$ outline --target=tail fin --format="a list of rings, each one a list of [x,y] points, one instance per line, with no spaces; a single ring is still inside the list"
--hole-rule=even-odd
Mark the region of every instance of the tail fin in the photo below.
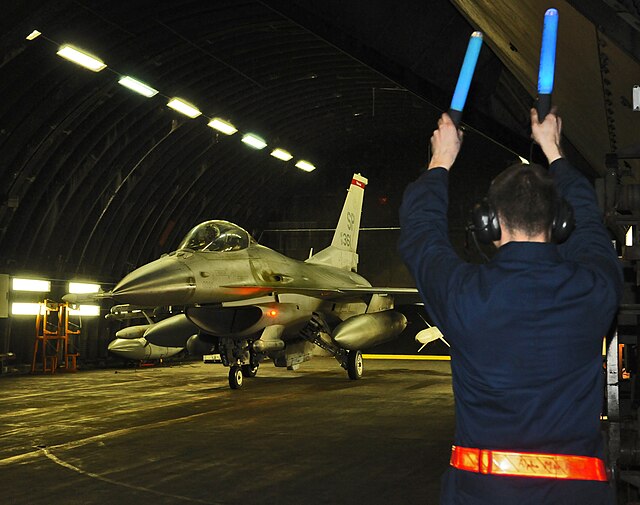
[[[354,174],[351,182],[331,245],[327,248],[310,257],[306,262],[333,266],[348,270],[356,271],[358,262],[357,247],[364,194],[364,190],[369,180],[359,174]]]

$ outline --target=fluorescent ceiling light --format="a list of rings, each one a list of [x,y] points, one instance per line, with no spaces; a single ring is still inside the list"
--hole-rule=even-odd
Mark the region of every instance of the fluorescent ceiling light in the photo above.
[[[100,290],[100,285],[91,283],[86,283],[70,282],[68,286],[68,292],[77,294],[98,293]]]
[[[317,168],[312,164],[304,160],[300,160],[294,165],[298,168],[307,172],[311,172]]]
[[[159,91],[129,76],[124,76],[119,79],[118,83],[125,87],[146,97],[151,97],[155,96]]]
[[[270,154],[275,157],[283,161],[289,161],[293,157],[290,153],[285,150],[278,148],[274,149]]]
[[[238,131],[232,124],[223,120],[219,118],[215,118],[208,123],[211,128],[215,129],[227,135],[232,135]]]
[[[69,45],[62,45],[56,54],[68,60],[78,64],[86,68],[95,72],[99,72],[108,66],[100,60]]]
[[[251,134],[245,134],[241,140],[246,144],[256,149],[262,149],[267,146],[266,142],[261,138]]]
[[[80,305],[78,309],[69,308],[69,315],[80,316],[100,316],[100,306],[96,305]]]
[[[197,117],[201,115],[201,111],[196,108],[190,104],[177,98],[173,98],[166,104],[171,108],[191,118]]]
[[[633,226],[630,226],[625,236],[625,245],[629,247],[633,247]]]
[[[51,284],[50,281],[33,279],[13,278],[12,283],[12,290],[17,291],[45,292],[49,292],[51,288]]]
[[[37,303],[21,303],[13,302],[12,305],[12,315],[38,315],[41,309],[41,304]]]
[[[42,34],[40,33],[38,30],[34,30],[25,38],[30,41],[35,39]]]

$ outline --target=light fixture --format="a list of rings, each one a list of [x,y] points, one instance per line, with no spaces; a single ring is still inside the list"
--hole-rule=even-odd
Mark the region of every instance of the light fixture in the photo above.
[[[51,285],[50,281],[44,280],[31,279],[17,278],[13,278],[12,283],[12,290],[17,291],[45,292],[49,292],[51,289]]]
[[[307,172],[311,172],[317,168],[312,164],[307,161],[303,160],[300,160],[294,165],[298,168]]]
[[[633,237],[634,227],[630,226],[625,236],[625,244],[628,248],[633,246]]]
[[[33,30],[26,38],[26,40],[30,40],[30,41],[35,39],[42,34],[37,30]]]
[[[80,305],[78,309],[69,308],[69,315],[80,316],[100,316],[100,306],[96,305]]]
[[[155,96],[159,91],[129,76],[124,76],[119,79],[118,83],[125,87],[146,97],[151,97]]]
[[[267,146],[266,142],[262,139],[252,134],[246,134],[241,138],[242,142],[256,149],[262,149]]]
[[[217,130],[227,135],[232,135],[238,131],[232,124],[219,118],[214,118],[207,124],[212,128]]]
[[[276,158],[277,158],[283,161],[289,161],[293,156],[287,151],[279,148],[275,148],[270,154]]]
[[[11,311],[12,315],[38,315],[44,305],[39,303],[23,303],[13,302]]]
[[[197,117],[201,115],[201,111],[192,105],[178,98],[173,98],[166,104],[171,108],[191,118]]]
[[[94,72],[99,72],[108,66],[100,60],[69,45],[62,45],[56,54],[66,59],[82,66]]]
[[[68,287],[68,293],[81,294],[94,293],[98,293],[100,290],[100,285],[92,283],[69,282]]]

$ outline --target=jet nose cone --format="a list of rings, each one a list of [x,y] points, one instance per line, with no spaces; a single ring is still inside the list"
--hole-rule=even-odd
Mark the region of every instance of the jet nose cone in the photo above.
[[[168,305],[178,305],[186,303],[192,298],[195,290],[195,281],[192,271],[179,260],[171,257],[165,257],[143,266],[135,270],[123,278],[112,291],[112,296],[117,302],[141,305],[155,306]]]

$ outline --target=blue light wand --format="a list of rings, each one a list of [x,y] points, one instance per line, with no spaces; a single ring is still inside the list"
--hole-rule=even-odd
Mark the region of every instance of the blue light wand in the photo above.
[[[555,65],[557,35],[559,15],[556,9],[551,8],[545,12],[542,39],[538,80],[538,97],[536,106],[538,114],[539,121],[542,122],[550,110],[551,106],[551,97],[553,89]]]
[[[456,126],[458,126],[462,117],[462,113],[466,100],[478,58],[482,43],[482,32],[476,31],[471,34],[465,56],[448,113]]]

